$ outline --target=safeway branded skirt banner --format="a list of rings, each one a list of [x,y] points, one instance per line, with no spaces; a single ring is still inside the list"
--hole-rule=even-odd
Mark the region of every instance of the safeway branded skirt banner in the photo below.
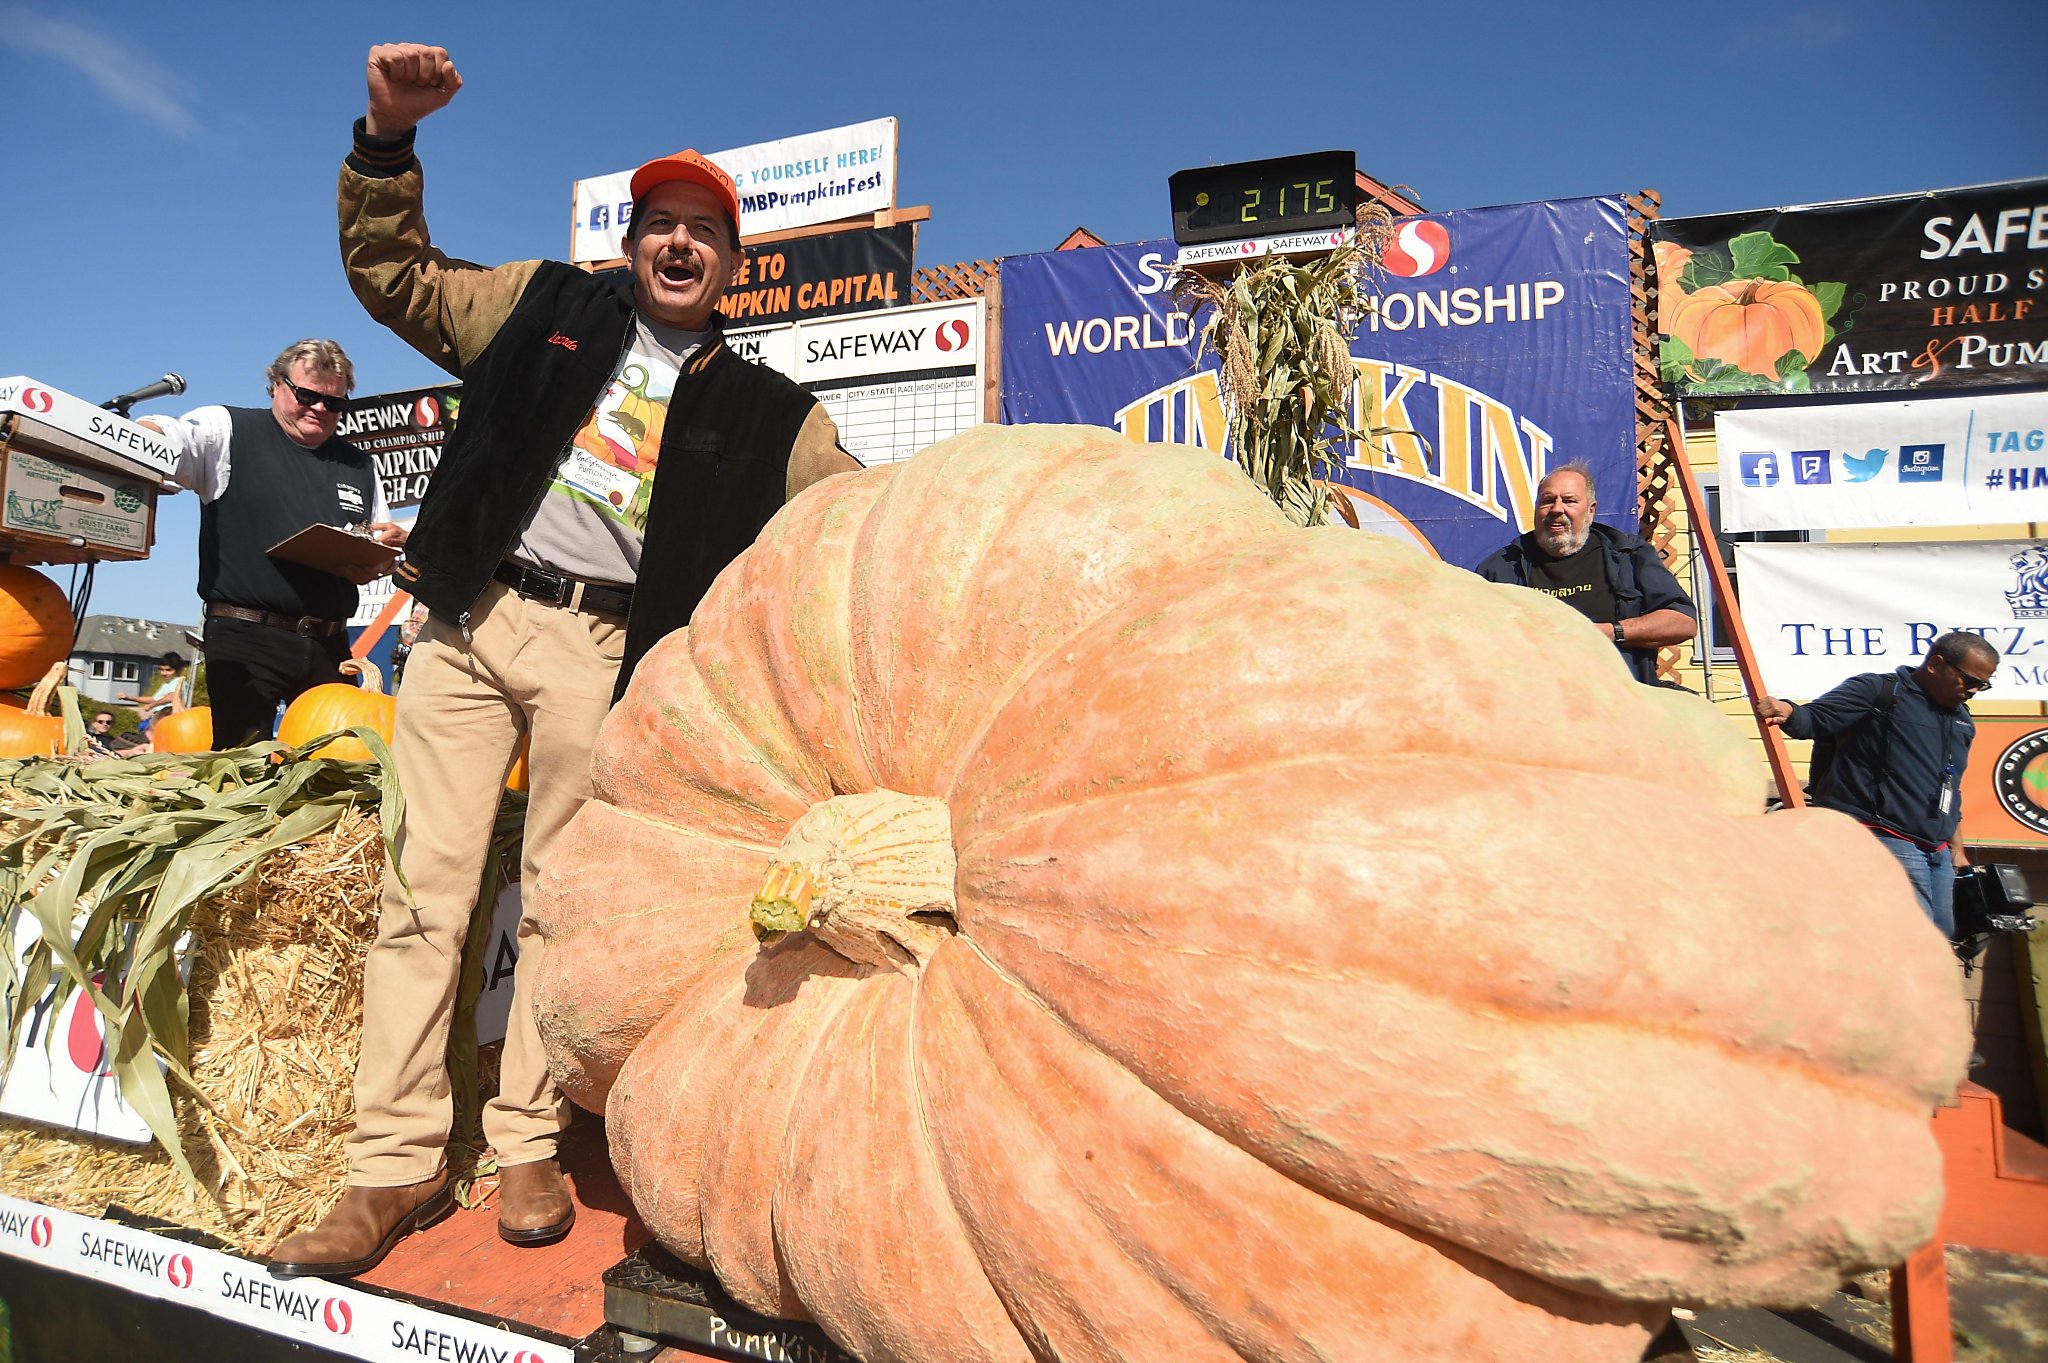
[[[1725,526],[1734,531],[1996,525],[2048,520],[2048,393],[1984,393],[1898,402],[1846,402],[1717,412],[1715,419]]]
[[[1362,524],[1406,538],[1449,562],[1472,567],[1532,524],[1535,487],[1546,470],[1570,459],[1589,463],[1601,494],[1600,520],[1634,530],[1635,440],[1627,227],[1622,203],[1616,198],[1590,198],[1449,212],[1403,220],[1386,254],[1386,271],[1371,282],[1378,308],[1354,340],[1354,417],[1366,427],[1388,431],[1378,448],[1352,451],[1342,477]],[[1002,403],[1006,422],[1077,422],[1114,427],[1141,441],[1186,443],[1225,454],[1228,434],[1212,355],[1196,363],[1196,322],[1176,304],[1168,284],[1176,249],[1170,241],[1009,257],[1003,262]]]
[[[1736,543],[1743,614],[1769,693],[1788,700],[1809,701],[1853,675],[1920,663],[1938,635],[1958,628],[1980,633],[2002,654],[1991,695],[2000,701],[2048,701],[2048,548],[2028,540],[1906,544]]]
[[[1880,198],[1659,221],[1651,229],[1657,265],[1661,371],[1682,395],[1918,390],[2035,384],[2048,380],[2048,180],[2032,180]]]
[[[832,221],[893,208],[896,176],[897,126],[895,118],[880,119],[707,154],[707,158],[733,177],[740,203],[739,227],[742,237]],[[623,255],[623,231],[631,216],[630,169],[575,182],[570,260],[579,263],[617,259]]]
[[[145,1230],[0,1195],[0,1253],[55,1270],[90,1278],[148,1298],[201,1311],[234,1324],[352,1358],[390,1363],[468,1359],[504,1363],[573,1363],[574,1348],[432,1310],[410,1301],[315,1278],[280,1281],[252,1261]],[[139,1341],[138,1358],[161,1357],[161,1341]]]

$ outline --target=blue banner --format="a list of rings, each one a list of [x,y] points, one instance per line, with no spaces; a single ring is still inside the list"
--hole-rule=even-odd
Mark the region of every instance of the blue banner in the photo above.
[[[1636,530],[1635,416],[1627,225],[1622,202],[1610,197],[1474,209],[1402,219],[1368,290],[1377,304],[1351,346],[1359,380],[1353,413],[1365,428],[1384,431],[1376,449],[1351,449],[1342,479],[1362,525],[1405,536],[1449,562],[1471,567],[1531,525],[1535,487],[1546,469],[1582,459],[1594,472],[1601,521]],[[1176,306],[1169,283],[1176,251],[1170,240],[1006,258],[1002,266],[1002,401],[1004,422],[1068,422],[1110,426],[1140,440],[1184,443],[1228,453],[1213,355],[1196,364],[1196,323]]]

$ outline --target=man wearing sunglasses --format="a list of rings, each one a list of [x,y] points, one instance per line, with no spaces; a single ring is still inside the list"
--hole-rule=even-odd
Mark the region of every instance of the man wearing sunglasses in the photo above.
[[[207,406],[174,420],[143,419],[178,448],[175,482],[202,498],[198,590],[204,605],[209,690],[216,747],[238,746],[269,737],[275,709],[316,685],[342,680],[336,666],[348,657],[347,621],[357,608],[357,585],[378,576],[378,565],[368,561],[329,572],[272,557],[266,551],[314,523],[343,526],[368,522],[379,540],[396,547],[406,534],[391,523],[371,457],[334,434],[355,378],[348,356],[332,340],[306,339],[287,347],[266,371],[269,408]]]
[[[1929,919],[1953,938],[1953,886],[1956,865],[1968,862],[1954,840],[1961,816],[1961,779],[1976,730],[1966,700],[1989,689],[2000,659],[1997,650],[1979,634],[1955,630],[1936,639],[1920,666],[1854,676],[1813,702],[1801,706],[1764,696],[1755,700],[1755,713],[1793,738],[1816,739],[1816,775],[1808,795],[1814,805],[1844,812],[1864,824],[1902,864]]]

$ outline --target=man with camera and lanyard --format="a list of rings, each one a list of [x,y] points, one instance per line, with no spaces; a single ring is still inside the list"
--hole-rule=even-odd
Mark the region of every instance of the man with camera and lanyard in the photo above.
[[[463,82],[443,48],[403,44],[372,48],[368,62],[369,106],[340,179],[341,248],[351,285],[372,315],[465,383],[462,416],[437,469],[395,578],[430,610],[399,691],[393,751],[406,804],[396,867],[386,867],[379,934],[366,959],[363,1033],[345,1196],[316,1229],[291,1236],[271,1253],[273,1275],[349,1276],[372,1268],[403,1235],[438,1218],[451,1206],[444,1154],[453,1111],[444,1058],[462,949],[477,890],[504,779],[522,735],[529,739],[530,791],[522,868],[529,884],[558,834],[590,793],[589,757],[606,711],[649,646],[686,623],[703,592],[788,498],[821,478],[858,468],[817,400],[780,375],[741,359],[724,346],[718,304],[739,263],[737,192],[728,174],[692,151],[648,162],[633,175],[627,277],[615,281],[547,260],[484,268],[445,257],[428,242],[413,128],[451,100]],[[549,1077],[528,994],[544,947],[531,920],[523,920],[499,1089],[482,1116],[499,1167],[499,1236],[516,1245],[544,1244],[568,1232],[575,1209],[554,1155],[567,1104]]]
[[[1834,752],[1810,787],[1811,803],[1845,813],[1863,823],[1901,863],[1929,919],[1949,938],[1955,935],[1953,899],[1956,866],[1968,863],[1955,839],[1961,816],[1960,784],[1975,732],[1966,699],[1989,689],[2000,659],[1997,650],[1979,634],[1953,630],[1935,640],[1920,666],[1854,676],[1816,700],[1801,706],[1761,695],[1753,705],[1758,716],[1793,738],[1834,740]]]

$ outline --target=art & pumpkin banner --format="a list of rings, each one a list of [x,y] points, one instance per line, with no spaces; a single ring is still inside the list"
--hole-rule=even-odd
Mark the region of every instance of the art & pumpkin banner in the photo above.
[[[1664,220],[1651,226],[1657,268],[1660,374],[1681,396],[1934,390],[2048,382],[2048,178],[1808,206]]]
[[[1403,219],[1385,251],[1385,270],[1368,281],[1377,306],[1351,345],[1358,380],[1353,415],[1366,428],[1388,431],[1377,450],[1353,451],[1341,476],[1360,525],[1407,539],[1446,561],[1471,568],[1532,524],[1534,489],[1546,470],[1572,459],[1587,461],[1603,494],[1598,519],[1634,532],[1635,442],[1628,228],[1620,199],[1601,197],[1464,210]],[[1076,422],[1113,427],[1140,441],[1185,443],[1224,453],[1228,437],[1213,354],[1197,362],[1197,322],[1176,304],[1169,283],[1177,248],[1169,240],[1005,258],[1002,265],[1002,401],[1004,422]]]

